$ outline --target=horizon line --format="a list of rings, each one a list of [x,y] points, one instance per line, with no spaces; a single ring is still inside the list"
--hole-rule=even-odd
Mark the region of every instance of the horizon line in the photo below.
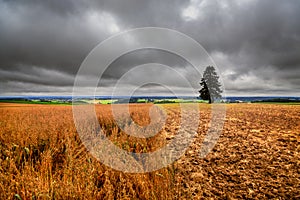
[[[176,96],[170,95],[132,95],[134,96],[126,95],[115,96],[105,95],[4,95],[0,95],[0,98],[10,97],[14,98],[31,97],[107,97],[111,98],[116,97],[120,98],[121,97],[143,97],[195,97],[195,98],[200,96],[186,95],[180,95]],[[235,95],[230,95],[228,96],[223,96],[220,98],[235,97],[296,97],[300,98],[300,96],[282,95],[251,95],[247,96]]]

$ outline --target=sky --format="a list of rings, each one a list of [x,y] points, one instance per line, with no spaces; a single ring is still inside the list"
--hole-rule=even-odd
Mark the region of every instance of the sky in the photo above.
[[[116,34],[136,28],[149,27],[158,27],[172,29],[187,35],[202,45],[214,62],[219,73],[220,80],[224,85],[224,92],[228,96],[300,96],[300,0],[192,0],[188,1],[180,0],[149,1],[145,0],[91,0],[64,0],[36,0],[18,1],[0,0],[0,96],[27,95],[72,95],[74,80],[83,61],[97,45]],[[172,53],[156,49],[141,49],[122,55],[111,63],[100,78],[100,82],[97,89],[97,95],[110,95],[118,82],[128,72],[132,72],[118,88],[125,93],[129,87],[137,88],[135,94],[154,95],[167,95],[174,91],[182,95],[194,95],[200,88],[199,84],[201,77],[195,75],[189,63],[179,56]],[[157,64],[147,64],[148,69],[157,69],[150,71],[131,71],[136,67],[149,63],[158,63],[171,67],[159,69]],[[171,75],[172,68],[192,83],[192,87],[188,88],[175,76]],[[136,85],[139,80],[148,79],[153,76],[153,82],[142,86]],[[164,80],[164,85],[154,84],[159,80]],[[94,88],[82,87],[82,91]],[[79,79],[90,79],[88,75]],[[113,48],[118,48],[117,43]]]

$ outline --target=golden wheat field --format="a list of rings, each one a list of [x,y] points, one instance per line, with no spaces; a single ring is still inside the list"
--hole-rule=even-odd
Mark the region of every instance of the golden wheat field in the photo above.
[[[125,173],[106,166],[100,162],[89,153],[83,144],[76,130],[73,119],[72,106],[15,104],[0,103],[0,199],[204,199],[208,198],[217,199],[300,199],[300,105],[243,104],[232,104],[226,105],[226,117],[222,133],[216,145],[210,153],[204,158],[198,157],[205,134],[210,126],[211,109],[209,105],[199,103],[200,113],[200,122],[195,140],[178,160],[164,168],[148,173]],[[126,130],[131,130],[130,124],[125,124],[123,128],[118,127],[111,111],[111,105],[96,105],[97,118],[103,132],[115,145],[127,151],[137,153],[152,152],[162,147],[172,140],[173,136],[180,127],[180,117],[181,113],[178,104],[159,105],[166,117],[166,121],[162,129],[156,129],[155,125],[149,127],[158,133],[151,138],[137,138],[126,134]],[[149,110],[152,104],[130,104],[129,109],[131,117],[136,124],[143,126],[150,124]]]

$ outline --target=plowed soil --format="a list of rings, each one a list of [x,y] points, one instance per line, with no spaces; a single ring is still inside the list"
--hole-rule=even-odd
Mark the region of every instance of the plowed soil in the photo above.
[[[238,199],[251,198],[268,199],[272,198],[281,199],[300,199],[300,106],[278,105],[233,104],[227,106],[227,116],[223,131],[217,144],[211,153],[205,159],[198,159],[197,153],[200,148],[201,141],[200,137],[183,158],[178,161],[179,166],[184,166],[181,168],[182,174],[182,182],[186,184],[187,191],[191,192],[193,197],[211,197],[234,198]]]

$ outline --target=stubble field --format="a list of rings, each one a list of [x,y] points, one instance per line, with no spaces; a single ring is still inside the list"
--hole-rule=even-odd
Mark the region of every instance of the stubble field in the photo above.
[[[33,105],[0,103],[0,199],[200,199],[211,198],[232,199],[251,198],[268,199],[300,199],[300,105],[242,104],[232,104],[226,105],[227,111],[223,131],[214,149],[203,160],[199,155],[203,139],[210,125],[211,107],[205,104],[199,104],[200,112],[200,122],[196,138],[180,159],[165,168],[148,173],[134,174],[117,171],[102,164],[90,154],[82,143],[74,125],[72,107],[56,105]],[[122,128],[118,127],[112,116],[110,105],[96,105],[97,117],[104,134],[117,146],[127,151],[138,153],[152,152],[169,143],[180,127],[180,110],[178,104],[165,104],[157,108],[158,117],[161,109],[167,119],[164,126],[153,138],[137,138],[127,135],[125,131],[131,129],[130,123],[126,124]],[[143,126],[150,124],[149,109],[153,104],[130,104],[130,115],[136,124]]]

